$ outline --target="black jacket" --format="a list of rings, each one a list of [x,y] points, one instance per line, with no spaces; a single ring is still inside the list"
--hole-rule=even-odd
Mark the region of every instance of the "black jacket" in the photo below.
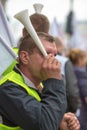
[[[65,113],[66,109],[66,92],[65,87],[62,81],[55,79],[49,79],[44,82],[44,86],[45,86],[40,96],[42,100],[39,102],[33,97],[27,94],[27,92],[22,88],[18,85],[14,83],[8,81],[2,85],[0,87],[0,114],[1,114],[3,119],[3,123],[8,125],[9,126],[19,126],[23,128],[25,130],[58,130],[58,128],[64,113]]]

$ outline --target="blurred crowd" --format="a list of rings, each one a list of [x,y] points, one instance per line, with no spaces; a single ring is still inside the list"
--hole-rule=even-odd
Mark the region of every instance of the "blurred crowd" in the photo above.
[[[66,50],[64,47],[63,42],[59,42],[59,38],[57,36],[56,39],[55,39],[58,46],[58,49],[59,55],[62,55],[68,58],[68,60],[70,60],[72,64],[73,70],[77,80],[77,84],[79,91],[79,93],[81,101],[80,107],[77,110],[77,114],[80,121],[81,126],[81,130],[86,130],[87,128],[87,122],[86,124],[87,120],[87,51],[86,51],[82,49],[77,48],[73,48],[67,51]],[[72,73],[70,72],[72,71],[68,70],[70,74]],[[72,82],[73,80],[72,76],[71,74]]]
[[[58,36],[54,36],[55,44],[56,42],[57,51],[56,60],[57,58],[59,62],[60,61],[62,67],[61,68],[61,72],[63,77],[64,83],[66,87],[67,103],[67,112],[70,112],[75,113],[78,118],[80,122],[81,127],[80,130],[87,130],[87,51],[82,49],[78,47],[73,48],[75,47],[70,48],[68,47],[69,43],[65,47],[65,41],[64,37]],[[37,13],[30,16],[30,19],[36,31],[39,32],[49,33],[50,25],[48,18],[42,14],[39,14]],[[27,32],[25,28],[23,28],[22,32],[23,36],[21,37],[25,37],[27,34]],[[4,73],[3,72],[3,76],[7,74],[5,73],[9,73],[8,72]],[[37,27],[36,25],[37,23]]]

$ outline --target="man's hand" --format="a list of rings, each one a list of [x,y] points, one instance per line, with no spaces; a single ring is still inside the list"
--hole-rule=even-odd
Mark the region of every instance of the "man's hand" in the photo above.
[[[59,62],[58,61],[52,54],[49,54],[47,57],[46,56],[42,66],[41,73],[43,77],[44,81],[45,80],[49,78],[55,78],[60,80],[62,78],[61,73],[61,63]]]
[[[65,114],[64,115],[64,116],[61,122],[60,126],[60,130],[79,130],[80,128],[80,124],[76,116],[75,115],[75,114],[69,112]]]

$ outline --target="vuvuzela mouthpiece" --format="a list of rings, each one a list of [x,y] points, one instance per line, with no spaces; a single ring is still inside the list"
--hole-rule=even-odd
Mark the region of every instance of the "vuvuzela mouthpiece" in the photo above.
[[[34,4],[33,6],[35,10],[35,13],[41,13],[43,6],[42,4],[36,3],[38,4]]]

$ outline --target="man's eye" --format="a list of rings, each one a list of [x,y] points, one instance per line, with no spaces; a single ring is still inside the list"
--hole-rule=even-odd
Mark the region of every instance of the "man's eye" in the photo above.
[[[47,52],[47,54],[50,54],[50,52]],[[54,54],[55,57],[57,54]]]
[[[53,55],[56,56],[58,54]]]
[[[50,54],[50,52],[47,52],[47,54]]]

